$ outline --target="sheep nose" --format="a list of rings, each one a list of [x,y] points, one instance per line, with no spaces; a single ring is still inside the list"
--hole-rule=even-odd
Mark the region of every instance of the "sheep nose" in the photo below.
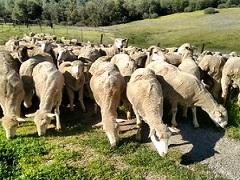
[[[160,152],[162,153],[159,153],[161,157],[165,157],[167,153],[164,152]]]

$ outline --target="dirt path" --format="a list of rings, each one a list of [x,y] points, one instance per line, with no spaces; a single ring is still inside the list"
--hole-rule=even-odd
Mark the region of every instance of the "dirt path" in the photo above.
[[[240,141],[234,140],[224,136],[224,131],[213,127],[207,127],[196,129],[193,128],[191,123],[185,123],[180,124],[181,134],[172,136],[170,140],[170,148],[176,148],[180,150],[183,154],[181,163],[184,165],[189,165],[194,163],[198,163],[207,164],[209,168],[213,170],[214,173],[220,174],[224,177],[231,179],[240,179]]]

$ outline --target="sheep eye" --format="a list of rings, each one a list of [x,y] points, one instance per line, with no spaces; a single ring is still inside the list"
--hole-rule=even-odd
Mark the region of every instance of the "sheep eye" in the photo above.
[[[156,134],[156,132],[154,135],[157,141],[160,141],[160,139]]]

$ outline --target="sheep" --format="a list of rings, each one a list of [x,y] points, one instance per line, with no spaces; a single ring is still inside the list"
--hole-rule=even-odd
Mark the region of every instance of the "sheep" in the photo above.
[[[186,51],[183,55],[183,57],[181,61],[181,63],[178,67],[178,68],[180,71],[188,73],[194,75],[199,81],[200,79],[200,71],[198,66],[195,61],[194,61],[192,52],[190,51]],[[192,108],[194,127],[196,128],[200,127],[199,126],[197,119],[196,111],[196,107],[192,107],[191,110]],[[184,107],[183,116],[183,117],[187,118],[187,107]]]
[[[53,63],[52,58],[51,56],[47,55],[45,56],[44,54],[40,54],[35,56],[34,56],[27,60],[22,63],[19,70],[19,74],[23,82],[24,90],[25,90],[24,105],[27,109],[28,108],[32,106],[32,98],[34,94],[34,84],[32,74],[34,67],[38,64],[42,62],[47,61]]]
[[[102,57],[95,61],[90,68],[89,71],[92,75],[92,77],[90,80],[90,87],[93,93],[96,103],[100,106],[102,119],[103,127],[109,140],[112,147],[116,146],[119,141],[119,132],[118,123],[116,122],[117,114],[117,108],[120,102],[120,100],[123,89],[125,89],[125,82],[117,67],[112,63],[107,61],[111,58],[109,57]]]
[[[100,48],[105,52],[106,56],[114,56],[116,54],[120,53],[123,47],[124,42],[128,41],[126,40],[128,39],[116,38],[114,41],[114,43],[111,47],[107,48]]]
[[[189,51],[193,52],[193,47],[190,45],[192,44],[186,43],[182,44],[177,50],[177,52],[167,52],[164,54],[166,59],[165,61],[173,65],[177,66],[181,63],[182,57],[182,55]]]
[[[73,111],[74,109],[73,105],[74,97],[74,91],[78,91],[79,95],[79,101],[83,112],[86,112],[86,109],[83,100],[83,89],[85,81],[84,70],[84,63],[78,60],[76,60],[72,62],[64,62],[59,66],[59,70],[64,76],[65,81],[65,85],[70,103],[70,110]]]
[[[217,103],[212,96],[198,79],[194,76],[190,74],[185,72],[181,72],[178,68],[170,64],[164,62],[154,61],[146,67],[153,70],[159,76],[159,80],[162,86],[164,98],[168,100],[172,106],[172,122],[171,120],[173,126],[177,126],[176,117],[177,107],[178,103],[182,104],[188,107],[196,106],[201,107],[204,111],[208,113],[208,114],[215,124],[223,128],[227,125],[228,119],[227,112],[225,108]],[[198,123],[193,121],[194,126],[198,127]],[[197,119],[193,118],[194,121]]]
[[[94,47],[88,45],[83,47],[82,47],[77,54],[78,54],[78,58],[81,59],[79,58],[84,58],[88,59],[92,62],[93,62],[99,58],[100,57],[104,55],[106,55],[106,54],[102,49],[98,49]]]
[[[221,95],[224,101],[224,104],[226,104],[227,97],[228,93],[229,86],[236,87],[240,88],[240,57],[230,57],[226,63],[225,64],[222,71],[221,85],[222,89],[222,95]],[[238,103],[240,106],[240,92],[238,95]]]
[[[56,59],[55,54],[52,48],[53,48],[53,45],[48,41],[41,41],[37,43],[42,47],[40,48],[36,46],[30,46],[30,47],[22,45],[17,48],[18,54],[18,58],[20,62],[24,62],[25,61],[31,57],[41,54],[41,55],[47,57],[48,55],[48,59],[52,59],[52,60],[56,66],[57,64],[57,63]]]
[[[198,60],[198,65],[201,69],[202,71],[206,73],[211,77],[212,81],[212,86],[209,91],[211,92],[211,93],[218,102],[220,101],[221,91],[221,84],[222,70],[224,65],[226,61],[225,60],[222,56],[214,55],[207,55],[200,57],[200,60]],[[204,80],[207,78],[203,77],[203,81]]]
[[[177,52],[181,54],[182,55],[189,51],[191,51],[193,54],[193,49],[194,49],[190,43],[185,43],[181,45],[177,50]]]
[[[57,58],[57,62],[58,68],[62,62],[67,61],[73,61],[78,59],[78,57],[74,54],[73,53],[73,52],[63,47],[59,48],[58,49],[57,55],[58,54]]]
[[[137,68],[144,68],[146,63],[147,57],[148,57],[146,52],[138,51],[130,54],[129,53],[130,58],[134,60],[136,62]]]
[[[19,121],[24,121],[24,120],[20,118],[21,107],[21,103],[24,97],[24,93],[23,84],[16,70],[17,68],[15,62],[15,61],[12,56],[8,53],[4,51],[0,51],[0,103],[1,109],[2,107],[4,117],[2,119],[2,125],[6,132],[6,136],[8,139],[14,136],[15,136],[17,126]]]
[[[159,47],[156,46],[152,46],[148,48],[147,57],[146,64],[145,62],[145,67],[149,64],[154,61],[158,61],[165,62],[166,60],[166,58],[163,52],[163,51],[164,50]]]
[[[111,62],[117,66],[119,70],[122,75],[122,76],[126,77],[126,76],[130,77],[132,73],[136,70],[137,67],[135,61],[131,59],[129,55],[125,54],[118,54],[114,55],[111,59]]]
[[[163,123],[162,119],[163,113],[163,98],[161,85],[158,81],[153,71],[149,69],[145,68],[140,68],[135,71],[132,75],[129,82],[127,84],[127,96],[133,107],[133,109],[136,115],[137,121],[137,125],[140,129],[142,119],[148,124],[150,128],[150,132],[149,136],[157,149],[158,153],[162,156],[167,155],[168,147],[168,141],[171,135],[171,133],[167,126]]]
[[[117,66],[121,74],[124,78],[126,82],[128,82],[132,73],[136,70],[137,66],[135,61],[131,59],[129,55],[125,54],[116,54],[111,58],[111,62]],[[130,120],[131,118],[131,109],[132,109],[130,104],[126,97],[126,95],[123,95],[121,99],[124,105],[127,109],[127,119]]]
[[[56,117],[56,129],[59,130],[61,129],[60,119],[59,115],[60,113],[59,109],[62,99],[62,91],[64,84],[64,77],[61,72],[57,70],[55,65],[53,63],[47,62],[43,62],[38,64],[34,67],[33,72],[32,74],[36,92],[36,95],[39,97],[40,101],[39,109],[34,113],[25,116],[29,117],[34,116],[34,121],[36,125],[38,134],[40,136],[44,135],[46,132],[47,127],[50,123],[53,118]],[[54,107],[54,114],[50,113]]]

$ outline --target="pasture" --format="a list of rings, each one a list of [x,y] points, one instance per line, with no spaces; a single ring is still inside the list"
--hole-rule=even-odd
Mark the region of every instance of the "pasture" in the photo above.
[[[121,139],[120,144],[117,148],[110,148],[107,138],[103,131],[99,129],[93,129],[91,126],[93,122],[100,121],[100,115],[93,115],[92,111],[93,107],[89,105],[87,114],[78,109],[73,113],[67,109],[63,108],[61,112],[61,117],[64,127],[62,131],[58,132],[53,128],[48,130],[47,135],[43,137],[38,137],[36,131],[36,127],[29,117],[28,122],[21,124],[17,131],[17,137],[10,141],[5,139],[5,135],[4,130],[0,126],[0,156],[4,158],[0,160],[0,179],[114,179],[205,179],[225,179],[224,175],[216,174],[211,171],[209,167],[198,162],[187,165],[182,164],[183,153],[179,150],[170,146],[170,152],[166,157],[162,158],[146,143],[140,143],[135,140],[134,129],[132,133],[124,133],[120,135]],[[204,15],[202,11],[169,15],[155,19],[138,21],[126,24],[105,27],[93,28],[85,28],[65,26],[55,26],[53,30],[48,27],[31,26],[27,28],[24,26],[0,25],[0,44],[4,44],[10,37],[15,36],[21,37],[24,33],[33,32],[42,32],[54,34],[58,37],[75,38],[85,41],[92,41],[98,43],[100,40],[100,35],[104,34],[104,43],[112,43],[111,37],[124,37],[129,38],[130,45],[141,47],[147,47],[151,45],[159,43],[163,47],[177,46],[185,42],[190,42],[199,49],[204,42],[207,49],[225,52],[235,51],[240,53],[239,43],[240,39],[238,33],[240,30],[240,9],[234,8],[232,9],[221,9],[220,13],[212,15]],[[239,107],[233,103],[228,105],[230,122],[226,131],[228,136],[233,138],[240,139],[240,128]],[[204,125],[204,121],[199,124],[204,128],[209,125],[213,131],[220,131],[211,123]]]

